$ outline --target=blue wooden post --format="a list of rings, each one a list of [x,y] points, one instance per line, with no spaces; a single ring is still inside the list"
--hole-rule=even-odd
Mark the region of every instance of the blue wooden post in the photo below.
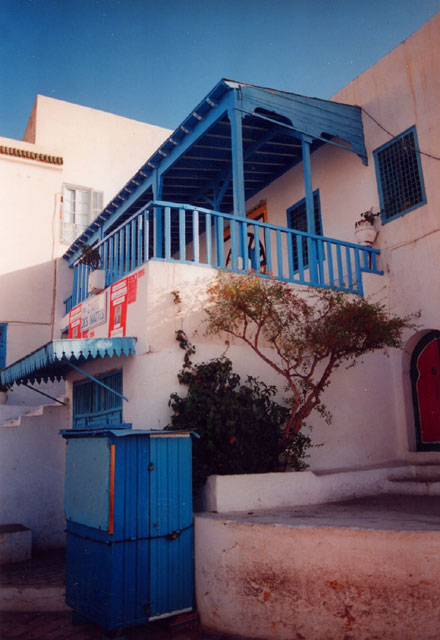
[[[313,193],[311,171],[310,146],[312,139],[302,135],[302,145],[303,167],[304,175],[305,195],[307,218],[307,233],[316,234],[314,210]]]
[[[228,110],[228,116],[231,126],[232,165],[233,187],[233,214],[245,217],[245,204],[244,181],[243,154],[242,127],[242,114],[234,108]]]
[[[154,240],[155,248],[154,257],[161,258],[163,257],[163,230],[162,209],[159,207],[154,207],[154,222],[155,226],[154,235]],[[161,200],[162,196],[162,177],[156,168],[155,182],[153,185],[153,196],[154,200]]]
[[[307,232],[311,234],[316,234],[313,194],[311,170],[310,145],[312,139],[306,136],[301,137],[302,146],[303,168],[304,174],[305,196],[307,220]],[[316,284],[318,279],[317,264],[317,258],[316,243],[314,239],[308,238],[308,244],[309,264],[311,284]]]

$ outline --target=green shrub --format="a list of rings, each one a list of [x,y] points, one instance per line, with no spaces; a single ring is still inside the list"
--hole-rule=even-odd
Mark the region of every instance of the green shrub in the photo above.
[[[239,375],[233,372],[231,361],[225,357],[214,359],[208,362],[193,364],[191,358],[195,351],[183,332],[179,331],[176,338],[185,352],[184,366],[177,376],[180,384],[187,387],[187,395],[182,397],[177,392],[171,395],[169,403],[174,412],[168,430],[191,430],[201,436],[193,441],[193,474],[195,487],[203,485],[208,475],[215,475],[274,472],[280,470],[279,442],[281,431],[290,413],[289,409],[274,401],[277,389],[251,376],[242,384]],[[306,451],[311,445],[309,438],[301,433],[292,445],[292,450],[289,454],[289,469],[301,470],[307,467],[303,459]]]

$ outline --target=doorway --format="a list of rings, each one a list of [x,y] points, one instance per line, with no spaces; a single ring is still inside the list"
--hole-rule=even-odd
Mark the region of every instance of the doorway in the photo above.
[[[413,404],[416,432],[417,451],[440,450],[440,331],[431,331],[425,335],[421,339],[417,344],[412,355],[410,368]]]

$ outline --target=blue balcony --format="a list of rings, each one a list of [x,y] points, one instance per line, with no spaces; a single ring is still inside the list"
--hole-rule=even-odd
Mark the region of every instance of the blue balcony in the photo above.
[[[74,272],[73,294],[66,302],[66,309],[87,298],[89,267],[79,264],[83,243],[98,248],[107,286],[151,259],[216,268],[241,273],[253,270],[260,276],[310,286],[331,288],[363,294],[362,273],[379,273],[376,262],[378,251],[316,234],[311,157],[324,146],[333,147],[352,155],[352,162],[368,163],[364,141],[361,110],[357,107],[222,79],[208,94],[173,133],[142,166],[63,255]],[[293,167],[303,165],[306,218],[306,231],[297,231],[246,217],[246,204]]]
[[[210,267],[237,273],[255,272],[258,276],[304,285],[341,290],[363,295],[362,273],[380,274],[377,265],[378,250],[318,235],[311,234],[259,221],[184,204],[159,201],[152,201],[127,220],[96,245],[101,257],[101,269],[105,271],[105,281],[107,287],[130,272],[151,260],[162,261]],[[65,300],[67,314],[69,309],[87,298],[90,267],[77,262],[74,267],[74,283],[72,297]]]

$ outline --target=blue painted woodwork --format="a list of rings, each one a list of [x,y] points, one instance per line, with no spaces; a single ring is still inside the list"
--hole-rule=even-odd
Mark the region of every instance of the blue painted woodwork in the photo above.
[[[209,266],[243,273],[252,267],[260,277],[269,277],[295,283],[349,291],[363,295],[362,282],[362,272],[379,273],[376,261],[378,250],[314,234],[201,208],[195,208],[190,205],[161,202],[151,202],[97,245],[101,253],[101,266],[106,272],[106,285],[117,281],[129,271],[120,271],[119,264],[137,268],[149,260],[159,260]],[[159,244],[165,248],[167,254],[165,258],[152,241],[151,233],[146,235],[138,230],[152,228],[158,215],[162,217],[165,236]],[[74,304],[81,302],[87,295],[88,270],[84,265],[78,264],[74,267],[77,272],[76,281],[84,280],[84,288],[73,290]],[[132,223],[138,231],[131,241],[120,243],[113,241]],[[261,261],[256,260],[255,239],[257,235],[265,244],[257,250],[266,254],[264,269]],[[297,246],[296,257],[292,256],[292,246]],[[254,238],[254,243],[250,248],[247,239]],[[231,262],[224,261],[230,251]],[[118,270],[112,270],[116,263]]]
[[[304,198],[299,201],[287,209],[287,225],[292,229],[302,231],[306,231],[309,223],[308,218],[306,198]],[[293,267],[294,271],[302,270],[308,267],[309,261],[308,254],[309,256],[307,237],[296,236],[292,241],[291,246]],[[322,222],[320,202],[319,189],[313,191],[313,213],[315,234],[322,236]],[[320,264],[325,257],[323,250],[320,246],[318,253]]]
[[[65,363],[70,367],[78,371],[84,375],[96,384],[100,389],[101,394],[103,389],[109,391],[112,396],[117,396],[120,400],[124,400],[128,402],[128,398],[122,394],[120,383],[115,386],[114,384],[109,385],[104,382],[102,376],[96,377],[82,369],[76,365],[69,361],[70,362]]]
[[[384,224],[427,203],[416,130],[415,125],[374,151],[374,156],[381,211],[381,219]]]
[[[324,144],[338,144],[333,140],[339,139],[347,143],[343,148],[356,153],[366,165],[367,159],[364,143],[361,108],[222,79],[120,191],[86,230],[72,245],[64,256],[71,266],[78,257],[82,243],[94,244],[113,231],[116,226],[137,212],[152,199],[191,204],[198,208],[209,201],[216,210],[244,213],[243,202],[302,160],[301,136],[308,136],[311,153]],[[241,145],[238,127],[243,131]],[[156,255],[160,257],[160,246],[156,247]],[[297,146],[291,133],[297,136]],[[227,114],[231,114],[232,127]]]
[[[0,323],[0,369],[5,367],[6,361],[7,339],[7,323]]]
[[[55,340],[50,342],[5,368],[0,374],[2,384],[13,384],[32,383],[51,380],[60,380],[65,377],[70,368],[69,364],[76,363],[80,364],[98,358],[135,355],[135,349],[136,337],[123,337],[121,338],[99,338]]]
[[[122,385],[123,381],[122,370],[118,370],[110,373],[106,373],[98,377],[74,383],[73,388],[73,429],[95,428],[96,426],[118,424],[122,423]]]
[[[94,431],[65,430],[61,434],[67,439],[66,506],[67,532],[66,603],[76,611],[109,631],[190,610],[194,607],[193,533],[191,471],[191,439],[189,433],[177,433],[119,429],[103,429]],[[98,464],[111,469],[110,447],[114,447],[114,498],[109,508],[111,475],[88,467]],[[86,484],[91,494],[84,501],[83,490]],[[84,478],[77,478],[81,460]],[[113,511],[112,522],[110,516],[111,507]],[[92,512],[95,504],[97,515]]]
[[[236,109],[230,109],[228,113],[231,129],[231,144],[233,191],[233,213],[241,216],[245,216],[245,201],[243,153],[242,113]]]
[[[73,307],[72,302],[72,295],[70,295],[64,299],[65,310],[65,314],[68,314],[72,308]],[[75,284],[74,287],[75,289]]]
[[[83,438],[69,440],[69,449],[66,458],[66,476],[70,479],[65,488],[65,518],[90,527],[107,531],[109,521],[110,487],[110,451],[107,439],[101,438],[88,439]]]
[[[311,169],[310,146],[311,140],[302,135],[302,143],[303,163],[304,173],[305,193],[306,213],[307,225],[305,231],[312,234],[316,234],[318,232],[315,221],[313,195]]]

